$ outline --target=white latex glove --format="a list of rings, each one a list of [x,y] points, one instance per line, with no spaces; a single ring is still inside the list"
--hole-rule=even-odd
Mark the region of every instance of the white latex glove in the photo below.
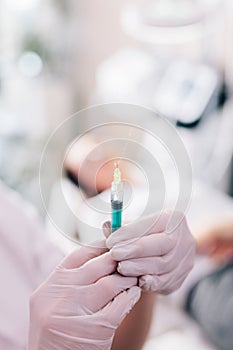
[[[135,286],[138,283],[136,277],[124,277],[113,273],[116,269],[116,262],[112,260],[110,254],[106,248],[100,248],[101,244],[97,247],[84,247],[80,248],[67,257],[56,269],[50,276],[33,294],[30,301],[30,326],[28,350],[95,350],[99,349],[104,350],[110,349],[115,331],[118,326],[140,298],[140,288]]]
[[[145,291],[155,291],[162,294],[168,294],[179,288],[192,268],[193,266],[195,254],[195,241],[190,232],[183,214],[176,212],[165,212],[160,215],[154,214],[139,221],[122,227],[110,235],[107,240],[106,244],[110,250],[111,255],[113,259],[119,261],[117,269],[120,274],[126,276],[135,276],[139,277],[139,286]],[[103,227],[106,236],[109,229],[108,221]]]

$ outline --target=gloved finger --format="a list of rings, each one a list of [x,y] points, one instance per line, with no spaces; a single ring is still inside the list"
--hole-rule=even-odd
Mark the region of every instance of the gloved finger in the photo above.
[[[141,276],[139,279],[139,284],[140,288],[144,291],[151,291],[159,293],[165,295],[169,294],[177,290],[181,286],[188,274],[189,270],[185,269],[181,275],[179,275],[179,277],[175,279],[174,276],[173,272],[170,272],[166,274],[155,276],[157,275],[149,275]]]
[[[107,252],[88,261],[84,264],[78,268],[72,269],[65,269],[62,267],[57,267],[54,278],[57,284],[66,285],[88,285],[94,283],[101,278],[109,275],[116,271],[117,265],[117,261],[113,260],[109,252]]]
[[[105,237],[108,238],[111,233],[111,222],[109,221],[107,221],[103,223],[102,228],[103,232]]]
[[[101,334],[99,334],[99,339],[105,339],[114,333],[113,329],[115,330],[125,317],[130,311],[140,298],[141,292],[141,288],[133,286],[133,287],[116,295],[114,299],[109,301],[103,308],[96,312],[91,312],[82,316],[75,317],[75,313],[71,315],[53,315],[52,319],[50,319],[50,324],[48,325],[50,329],[55,328],[62,329],[64,338],[65,340],[65,335],[68,334],[74,337],[84,337],[84,333],[87,339],[93,339],[93,328],[98,324]],[[74,306],[73,310],[76,308]],[[92,325],[90,328],[90,323]],[[82,319],[82,322],[79,320]]]
[[[137,240],[138,238],[155,233],[160,233],[165,231],[171,214],[166,212],[161,214],[154,214],[144,218],[131,224],[129,224],[120,228],[111,234],[106,241],[106,244],[109,249],[113,247],[114,245],[119,244],[125,245],[128,241],[133,242]]]
[[[83,304],[89,306],[91,311],[95,312],[102,309],[104,307],[120,293],[125,290],[137,285],[138,280],[134,277],[123,277],[118,274],[114,274],[109,276],[101,278],[94,284],[87,287],[88,291],[86,294],[86,300]]]
[[[107,247],[106,246],[105,240],[100,241],[91,243],[89,246],[82,246],[75,250],[66,257],[63,260],[60,265],[60,266],[65,268],[67,269],[71,269],[79,267],[89,260],[104,253],[108,251]]]
[[[142,237],[130,243],[122,245],[123,244],[118,244],[113,247],[110,252],[113,259],[119,261],[127,259],[136,258],[159,256],[166,254],[175,246],[176,240],[171,236],[174,234],[158,233]]]
[[[83,286],[70,285],[72,286],[64,285],[59,285],[58,289],[56,283],[55,288],[51,289],[52,294],[59,304],[59,309],[61,312],[64,308],[66,315],[69,309],[69,315],[74,316],[77,309],[78,308],[84,309],[84,314],[91,314],[100,310],[104,307],[120,293],[125,290],[129,289],[133,286],[137,285],[138,279],[134,277],[124,277],[118,274],[112,274],[114,275],[109,275],[100,279],[95,283],[89,285]]]
[[[170,272],[164,274],[158,275],[149,275],[149,274],[139,277],[139,285],[143,290],[148,291],[156,291],[163,294],[167,294],[177,289],[178,284],[182,285],[181,284],[191,270],[194,264],[195,248],[192,246],[185,256],[180,260],[178,265]]]
[[[103,232],[105,237],[108,238],[112,232],[111,221],[107,221],[103,223],[102,228]],[[128,224],[127,220],[125,223],[124,221],[124,225],[128,225]]]
[[[127,291],[124,291],[115,297],[113,301],[112,301],[107,305],[97,314],[100,318],[102,321],[103,326],[110,325],[114,326],[112,327],[117,328],[139,300],[141,295],[141,291],[139,287],[134,286]]]
[[[148,274],[153,275],[158,275],[170,272],[171,271],[179,264],[179,260],[165,255],[166,256],[158,257],[150,257],[134,259],[127,260],[121,261],[118,265],[117,270],[121,275],[128,276],[136,276],[136,277]]]

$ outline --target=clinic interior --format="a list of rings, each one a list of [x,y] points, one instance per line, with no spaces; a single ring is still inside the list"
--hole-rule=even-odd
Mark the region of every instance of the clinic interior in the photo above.
[[[148,129],[153,129],[153,118],[146,114],[154,113],[168,121],[174,131],[174,135],[182,141],[192,172],[192,186],[184,210],[192,233],[197,237],[210,228],[233,218],[233,94],[233,2],[229,0],[120,0],[116,1],[98,0],[0,0],[0,179],[4,184],[18,192],[37,209],[49,237],[68,251],[76,239],[88,242],[99,237],[104,216],[98,217],[98,210],[93,210],[101,200],[108,203],[113,171],[118,156],[114,141],[105,147],[106,139],[113,129],[98,128],[97,133],[85,133],[91,126],[91,120],[96,112],[101,122],[102,106],[109,106],[109,114],[120,123],[124,123],[124,117],[117,115],[124,110],[124,106],[139,106],[141,119],[145,109],[145,124]],[[143,154],[154,147],[153,155],[157,162],[153,179],[154,201],[149,210],[159,211],[163,197],[161,187],[168,181],[168,203],[173,204],[178,189],[170,163],[158,145],[153,143],[147,133],[131,130],[137,144],[144,145],[136,155],[130,144],[122,147],[127,156],[119,164],[126,182],[126,197],[135,196],[134,206],[128,201],[128,217],[122,219],[129,223],[141,215],[149,185],[144,177],[146,171],[153,173],[153,164]],[[206,337],[201,325],[197,323],[184,311],[183,306],[191,281],[191,277],[179,291],[168,296],[159,296],[148,339],[143,349],[191,349],[216,350],[220,347]],[[194,280],[213,269],[210,257],[202,255],[195,266]],[[84,111],[60,134],[55,136],[44,154],[45,147],[56,129],[79,111]],[[68,140],[81,134],[85,134],[79,142],[73,143],[68,153],[64,154],[64,147],[68,148]],[[62,180],[62,193],[69,204],[69,211],[60,200],[59,186]],[[112,104],[119,104],[121,108],[112,114]],[[70,237],[60,234],[58,226]],[[113,131],[112,140],[117,137],[118,131]],[[92,224],[87,227],[86,222],[90,217]],[[45,157],[47,169],[42,168]],[[157,172],[157,167],[160,160],[162,165]],[[126,107],[126,113],[130,114],[130,108]],[[104,107],[105,119],[108,109]],[[127,163],[127,157],[133,159]],[[92,203],[85,206],[85,201]]]

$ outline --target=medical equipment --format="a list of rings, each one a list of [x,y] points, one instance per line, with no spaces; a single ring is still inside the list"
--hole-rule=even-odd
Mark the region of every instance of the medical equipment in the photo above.
[[[116,163],[115,168],[113,175],[113,180],[111,188],[111,198],[112,218],[112,233],[116,230],[121,227],[122,221],[122,217],[123,197],[123,183],[121,180],[121,172],[117,164]]]

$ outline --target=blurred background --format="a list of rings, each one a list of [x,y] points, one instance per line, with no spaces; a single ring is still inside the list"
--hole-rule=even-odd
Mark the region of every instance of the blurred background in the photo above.
[[[0,0],[0,177],[11,187],[16,188],[40,208],[40,200],[38,196],[38,163],[45,140],[59,123],[75,112],[93,104],[109,102],[125,102],[134,103],[158,110],[177,126],[190,155],[195,175],[203,181],[212,184],[227,193],[233,194],[231,175],[232,141],[232,107],[233,69],[231,64],[233,57],[232,39],[233,30],[231,1],[217,0],[131,1],[121,0],[114,3],[100,0],[98,2],[66,0],[23,0],[19,2]],[[51,152],[59,153],[59,142]]]
[[[138,1],[120,0],[116,1],[64,0],[0,0],[0,179],[10,187],[17,190],[45,216],[40,195],[38,177],[41,154],[46,141],[57,126],[68,117],[79,110],[95,104],[114,102],[123,102],[141,105],[160,112],[176,127],[188,151],[192,165],[195,187],[190,217],[191,226],[196,227],[203,223],[198,218],[202,217],[210,221],[217,218],[232,215],[233,175],[232,153],[233,149],[233,43],[233,4],[231,0],[145,0]],[[161,335],[158,349],[170,349],[174,343],[180,348],[191,349],[189,339],[193,339],[194,348],[213,349],[205,340],[198,341],[198,330],[190,326],[185,337],[180,338],[188,321],[175,313],[174,321],[169,327],[151,333]],[[51,170],[46,179],[48,187],[48,196],[54,197],[53,189],[57,179],[53,171],[54,163],[60,161],[62,140],[58,140],[50,150]],[[66,165],[68,177],[75,183],[74,175],[76,171],[72,169],[72,161]],[[147,345],[147,349],[154,348],[153,338]],[[162,336],[165,330],[171,334],[166,339]],[[76,124],[75,129],[78,134],[81,125]],[[168,316],[163,310],[163,318]]]

